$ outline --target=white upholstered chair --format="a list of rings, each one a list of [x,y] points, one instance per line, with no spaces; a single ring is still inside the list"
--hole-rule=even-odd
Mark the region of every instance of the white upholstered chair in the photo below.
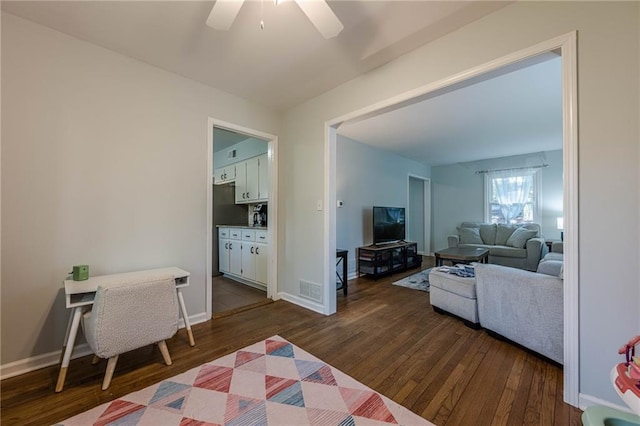
[[[119,355],[144,346],[157,343],[167,365],[172,363],[165,341],[177,333],[178,307],[175,285],[173,276],[151,276],[145,279],[138,278],[133,281],[98,287],[92,310],[83,315],[82,324],[87,341],[95,355],[94,364],[100,358],[108,358],[108,363],[102,387],[103,391],[109,387]]]

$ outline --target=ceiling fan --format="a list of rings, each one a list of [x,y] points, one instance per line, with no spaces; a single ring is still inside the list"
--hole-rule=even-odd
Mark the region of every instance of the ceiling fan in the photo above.
[[[328,5],[325,0],[295,0],[305,14],[323,36],[326,39],[332,38],[338,35],[344,29],[343,25]],[[207,19],[206,24],[214,29],[226,31],[230,28],[245,0],[217,0],[214,5]],[[275,0],[276,5],[285,0]]]

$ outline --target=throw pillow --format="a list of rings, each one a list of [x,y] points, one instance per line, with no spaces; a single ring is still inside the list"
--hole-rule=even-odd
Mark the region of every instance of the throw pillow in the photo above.
[[[497,227],[496,224],[490,224],[486,225],[480,225],[479,230],[480,228],[480,235],[484,244],[489,245],[495,245]]]
[[[497,227],[496,234],[495,245],[506,245],[508,239],[516,228],[512,225],[498,224]]]
[[[514,230],[510,237],[506,240],[506,245],[517,248],[524,248],[528,240],[532,238],[536,235],[537,231],[533,230],[528,230],[524,228],[520,227]]]
[[[480,236],[480,230],[477,228],[467,228],[461,227],[463,228],[458,228],[458,233],[460,237],[460,244],[484,244]]]

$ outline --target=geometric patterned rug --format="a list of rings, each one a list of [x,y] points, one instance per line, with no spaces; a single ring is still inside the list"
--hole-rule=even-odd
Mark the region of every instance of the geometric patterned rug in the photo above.
[[[423,291],[429,292],[430,288],[429,278],[429,274],[432,268],[429,268],[395,282],[391,284],[396,285]]]
[[[172,425],[181,426],[242,425],[338,425],[342,426],[399,424],[410,425],[433,425],[431,423],[294,345],[279,336],[267,339],[116,400],[104,404],[59,423],[61,425]]]

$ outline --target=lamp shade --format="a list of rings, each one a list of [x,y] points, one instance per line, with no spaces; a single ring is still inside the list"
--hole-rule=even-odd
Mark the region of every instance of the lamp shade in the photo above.
[[[562,230],[564,229],[563,224],[563,217],[557,217],[557,228],[558,230]]]

